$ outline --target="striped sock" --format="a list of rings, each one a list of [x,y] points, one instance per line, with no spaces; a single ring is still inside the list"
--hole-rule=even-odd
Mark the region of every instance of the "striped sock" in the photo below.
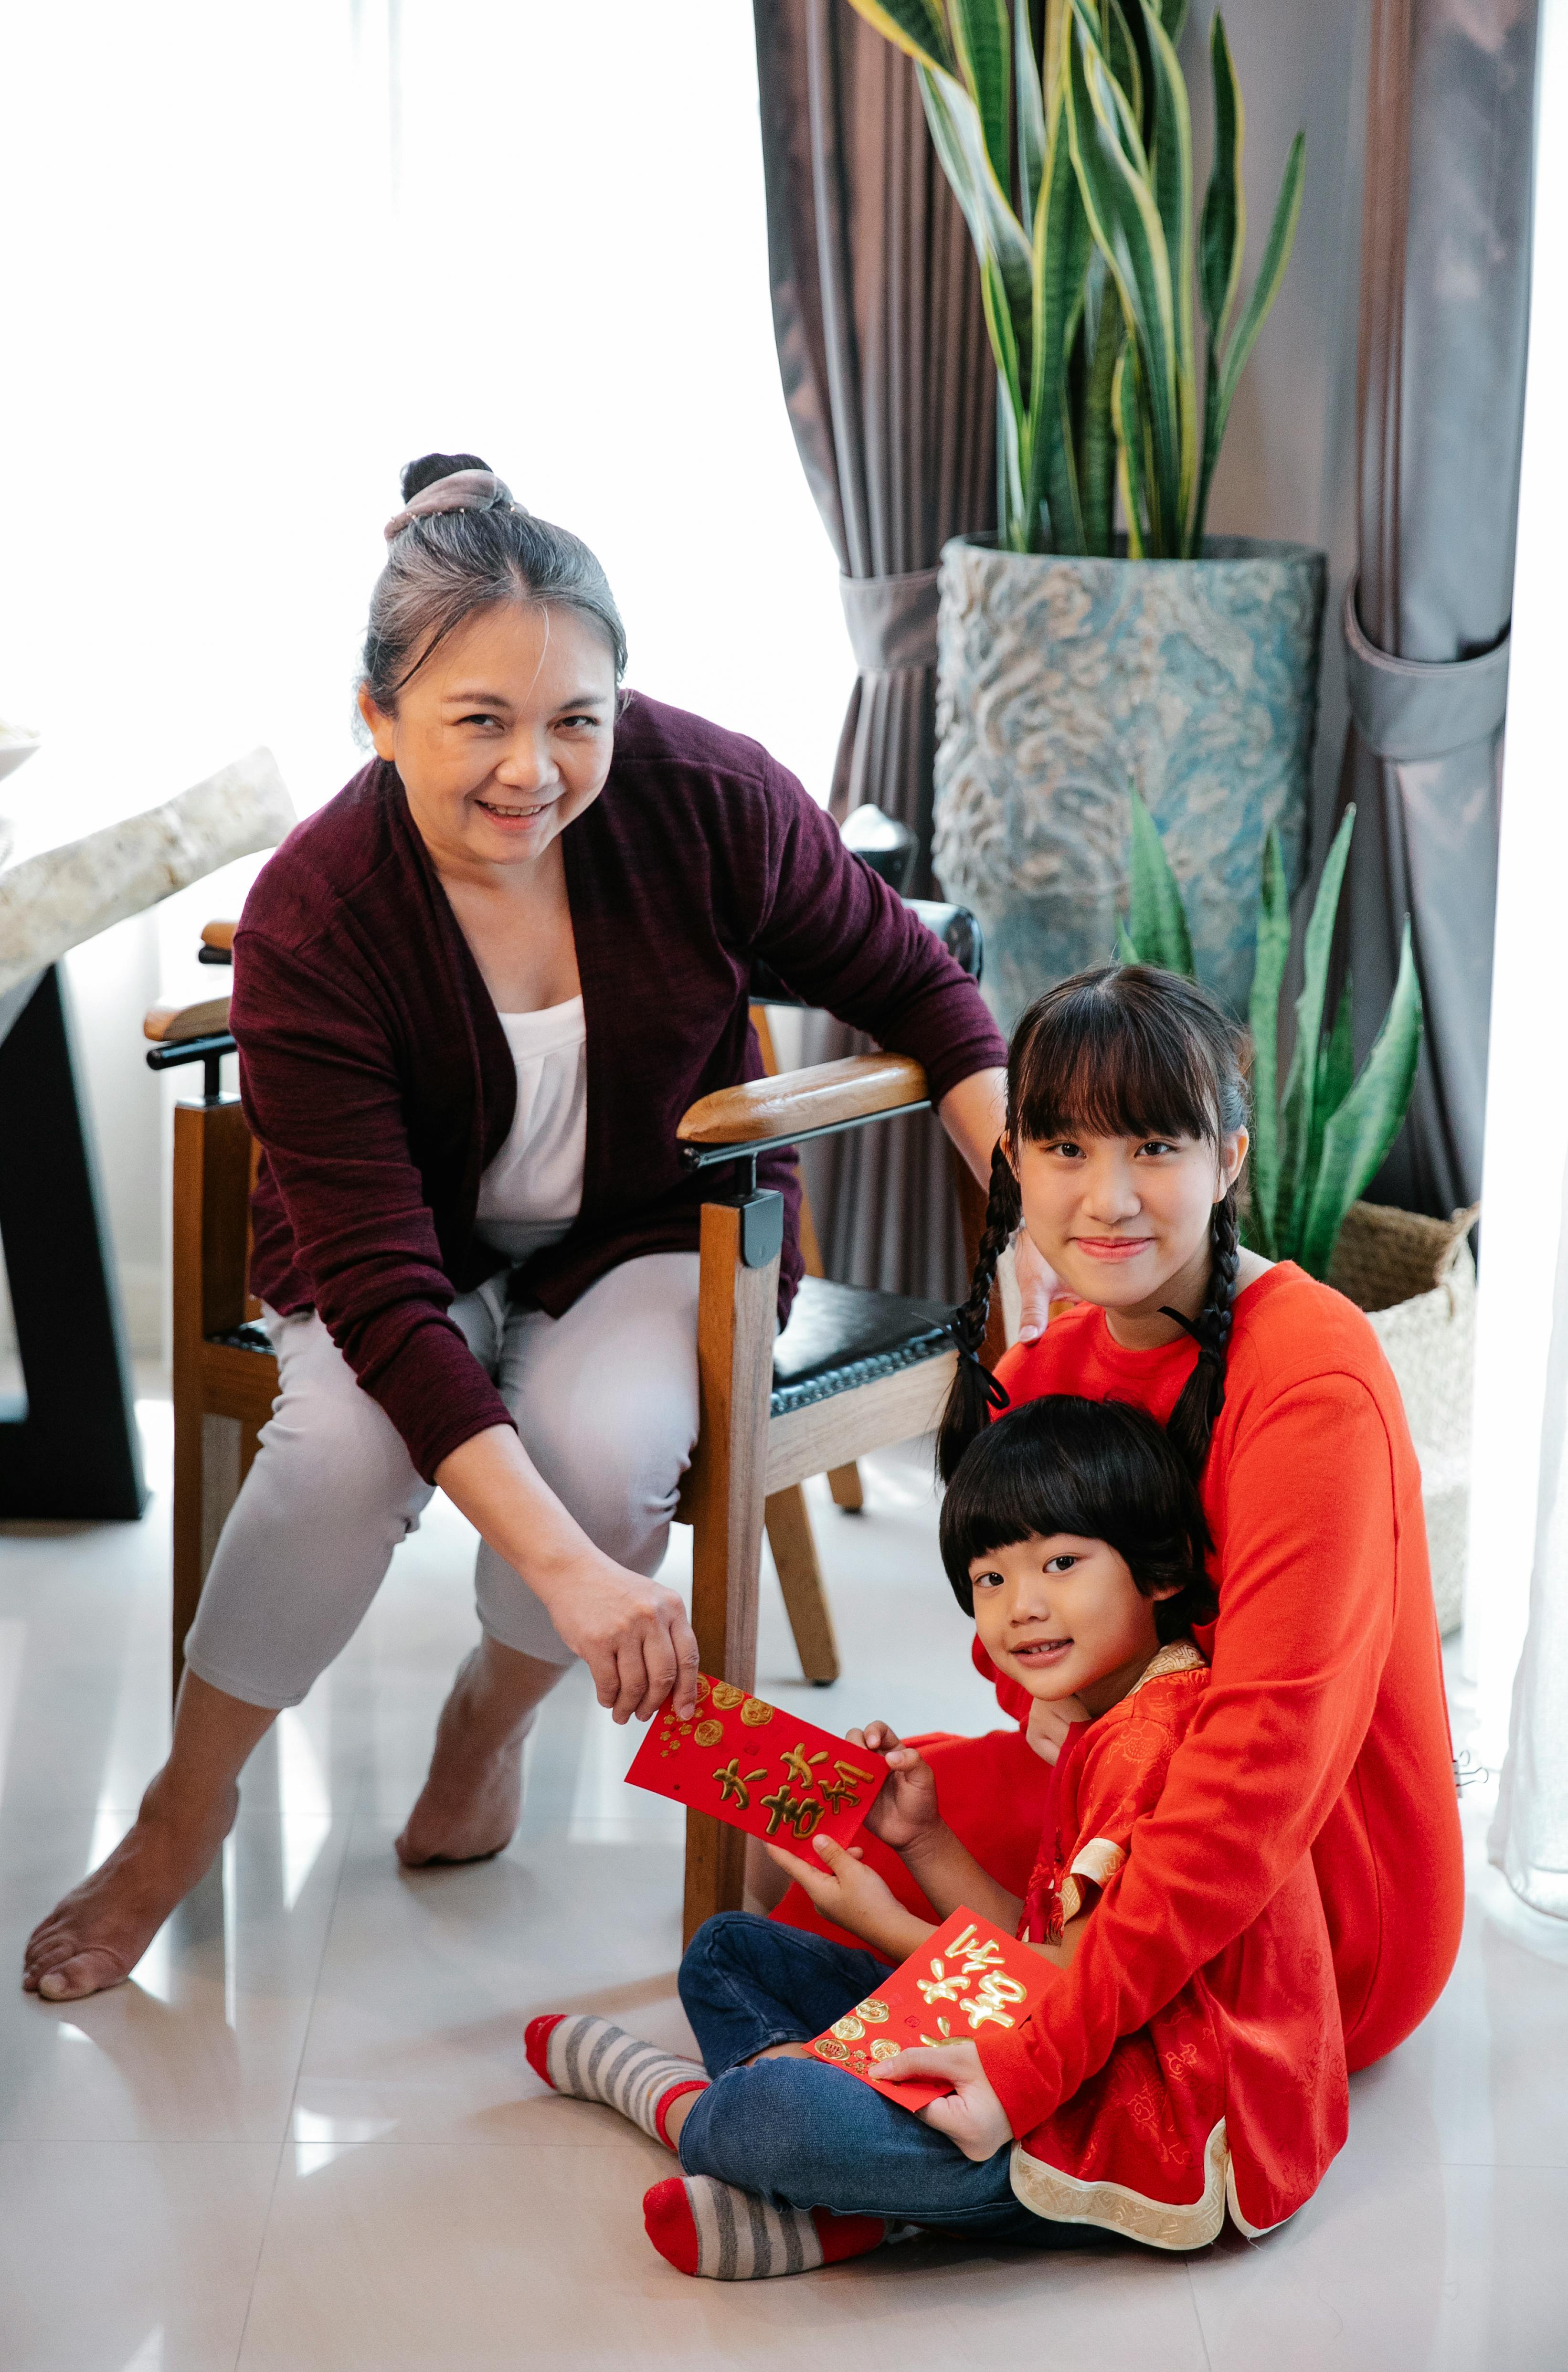
[[[562,2094],[610,2106],[653,2138],[670,2146],[664,2122],[672,2102],[682,2094],[705,2088],[709,2080],[697,2064],[640,2041],[607,2019],[587,2015],[557,2014],[531,2019],[524,2032],[528,2063],[540,2078]]]
[[[778,2206],[710,2176],[669,2178],[653,2186],[644,2198],[645,2227],[656,2251],[683,2273],[721,2280],[760,2279],[807,2271],[867,2253],[888,2238],[889,2228],[884,2218]]]

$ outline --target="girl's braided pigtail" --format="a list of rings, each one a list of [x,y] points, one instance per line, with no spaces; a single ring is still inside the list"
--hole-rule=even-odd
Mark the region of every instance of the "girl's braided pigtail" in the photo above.
[[[1167,1429],[1196,1482],[1202,1478],[1213,1431],[1225,1401],[1225,1364],[1232,1330],[1238,1261],[1237,1193],[1234,1186],[1214,1207],[1211,1227],[1212,1255],[1210,1277],[1203,1305],[1195,1322],[1171,1308],[1161,1311],[1182,1326],[1198,1344],[1198,1361],[1176,1404]]]
[[[948,1327],[958,1354],[957,1370],[937,1435],[936,1469],[943,1482],[949,1481],[966,1448],[989,1424],[992,1409],[1008,1405],[1005,1390],[981,1361],[998,1262],[1022,1220],[1018,1185],[1000,1142],[993,1150],[986,1217],[969,1296],[955,1312]]]

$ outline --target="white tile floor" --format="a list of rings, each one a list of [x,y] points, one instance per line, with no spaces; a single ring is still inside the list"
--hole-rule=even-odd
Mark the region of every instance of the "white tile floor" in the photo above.
[[[423,1772],[435,1710],[472,1630],[464,1526],[438,1509],[404,1551],[362,1636],[255,1759],[226,1856],[120,1991],[55,2010],[0,1982],[0,2366],[16,2372],[449,2372],[500,2366],[830,2367],[876,2361],[957,2372],[1004,2362],[1203,2372],[1561,2372],[1568,2364],[1568,1934],[1521,1911],[1481,1858],[1481,1799],[1466,1806],[1476,1853],[1470,1917],[1459,1970],[1434,2017],[1394,2058],[1354,2082],[1351,2144],[1296,2224],[1256,2248],[1229,2239],[1191,2262],[1114,2249],[1092,2260],[971,2254],[923,2241],[827,2273],[731,2289],[683,2280],[650,2252],[640,2227],[639,2198],[668,2159],[606,2112],[549,2096],[525,2065],[520,2029],[535,2008],[587,2003],[689,2048],[672,1982],[678,1952],[679,1816],[620,1784],[634,1739],[609,1726],[577,1677],[552,1698],[531,1748],[523,1831],[494,1865],[408,1877],[389,1843]],[[141,1411],[157,1496],[142,1526],[0,1528],[0,1964],[14,1971],[27,1927],[120,1833],[165,1740],[168,1410],[153,1399]],[[801,1687],[773,1588],[766,1591],[759,1685],[832,1725],[880,1712],[902,1727],[984,1727],[991,1709],[934,1555],[932,1500],[914,1449],[872,1461],[865,1517],[817,1507],[848,1672],[831,1696]]]

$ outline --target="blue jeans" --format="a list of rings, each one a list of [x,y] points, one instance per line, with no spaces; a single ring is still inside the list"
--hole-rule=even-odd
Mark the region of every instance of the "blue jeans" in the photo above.
[[[950,2139],[841,2069],[804,2057],[740,2064],[772,2044],[812,2039],[877,1987],[890,1964],[877,1956],[747,1913],[726,1913],[705,1922],[684,1956],[679,1978],[680,1997],[714,2083],[695,2101],[680,2136],[679,2157],[685,2171],[714,2176],[780,2204],[881,2216],[967,2238],[1063,2247],[1093,2246],[1105,2237],[1087,2227],[1051,2223],[1019,2205],[1010,2188],[1008,2146],[980,2164],[966,2158]]]

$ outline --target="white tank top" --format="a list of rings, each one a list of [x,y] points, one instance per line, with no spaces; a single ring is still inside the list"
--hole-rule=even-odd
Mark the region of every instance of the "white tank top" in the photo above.
[[[481,1178],[475,1231],[482,1241],[515,1262],[563,1238],[581,1207],[586,1156],[586,1026],[582,996],[567,1003],[531,1012],[498,1014],[517,1068],[517,1109],[507,1138]]]

